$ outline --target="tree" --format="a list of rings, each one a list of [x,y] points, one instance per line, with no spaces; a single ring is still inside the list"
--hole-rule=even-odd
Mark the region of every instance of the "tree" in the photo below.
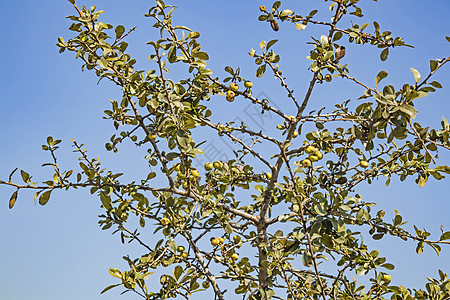
[[[318,20],[315,11],[303,16],[275,1],[272,8],[261,6],[260,21],[277,32],[281,23],[303,30],[310,26],[323,26],[328,33],[311,39],[311,80],[305,95],[300,98],[287,83],[278,65],[280,58],[276,53],[276,40],[261,43],[259,50],[249,52],[257,65],[256,77],[261,77],[270,72],[279,81],[296,113],[291,115],[252,94],[252,82],[244,77],[239,68],[226,67],[227,78],[218,78],[207,67],[208,54],[201,49],[200,34],[183,26],[171,25],[174,8],[160,1],[145,15],[155,20],[155,26],[161,33],[161,39],[148,43],[155,49],[150,59],[155,62],[155,70],[137,71],[134,66],[136,62],[127,52],[126,36],[134,30],[97,21],[101,11],[79,7],[72,2],[77,11],[70,28],[77,36],[66,41],[59,38],[60,51],[75,51],[86,69],[94,71],[99,78],[111,80],[123,90],[122,101],[112,101],[112,109],[105,112],[120,134],[112,136],[105,149],[116,152],[123,141],[129,140],[148,151],[146,159],[152,170],[139,182],[123,183],[119,179],[122,174],[104,170],[99,160],[90,158],[82,144],[72,141],[80,157],[79,171],[60,169],[55,153],[61,140],[49,137],[43,148],[52,157],[53,178],[37,184],[27,172],[20,171],[23,183],[13,182],[14,171],[2,184],[16,187],[8,205],[13,207],[20,191],[26,189],[36,190],[35,200],[45,206],[53,190],[87,188],[99,197],[105,211],[99,222],[103,229],[115,228],[123,241],[134,241],[144,246],[145,252],[140,258],[127,258],[130,270],[110,269],[111,275],[118,278],[118,284],[105,289],[121,286],[148,299],[160,299],[180,295],[190,299],[190,294],[205,288],[212,290],[218,299],[224,299],[234,292],[252,299],[357,298],[431,299],[448,297],[447,276],[441,271],[439,280],[431,280],[426,291],[413,291],[391,285],[387,271],[394,267],[375,250],[371,250],[358,235],[359,231],[377,240],[389,235],[416,241],[418,254],[427,245],[439,252],[441,244],[449,244],[450,233],[443,231],[438,241],[428,240],[428,231],[416,229],[412,234],[403,228],[403,219],[398,213],[392,222],[385,220],[383,211],[373,212],[374,203],[365,203],[355,187],[382,177],[406,179],[412,175],[422,187],[430,177],[440,180],[450,171],[448,165],[436,166],[438,149],[449,149],[449,124],[444,118],[439,129],[429,129],[413,121],[418,113],[413,103],[442,86],[431,78],[450,58],[430,61],[430,71],[423,79],[417,70],[411,69],[415,79],[399,87],[378,85],[388,74],[383,70],[376,76],[374,88],[353,77],[347,65],[342,65],[337,53],[345,35],[350,44],[372,45],[381,49],[380,60],[386,60],[391,48],[408,45],[373,23],[374,31],[366,34],[367,24],[346,29],[339,26],[341,19],[363,15],[357,1],[331,1],[332,22]],[[215,100],[248,101],[260,109],[262,114],[275,113],[284,123],[276,125],[278,133],[270,134],[251,130],[244,124],[218,124],[213,121]],[[306,111],[307,106],[317,107],[312,98],[314,87],[343,78],[362,88],[360,99],[337,104],[334,110]],[[200,126],[236,143],[235,160],[208,162],[201,171],[194,168],[195,160],[203,154],[203,134],[197,133]],[[154,241],[142,240],[138,230],[130,229],[134,216],[142,228],[154,227],[162,238]],[[186,78],[179,80],[169,78],[169,66],[176,63],[186,67]],[[351,277],[355,273],[370,279],[362,290]],[[332,260],[336,270],[325,272],[321,265],[326,258]],[[160,286],[155,287],[153,269],[161,270]],[[229,290],[226,294],[222,281],[231,281]],[[156,180],[162,177],[167,181],[160,186]],[[146,278],[153,282],[146,286]]]

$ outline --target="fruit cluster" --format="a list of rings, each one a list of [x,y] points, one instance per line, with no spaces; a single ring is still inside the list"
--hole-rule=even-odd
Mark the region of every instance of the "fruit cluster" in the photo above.
[[[230,102],[233,102],[236,95],[236,93],[239,89],[239,85],[238,84],[234,82],[233,84],[232,82],[226,94],[226,100]],[[253,83],[250,81],[246,81],[245,80],[244,85],[247,90],[249,90],[253,87]]]

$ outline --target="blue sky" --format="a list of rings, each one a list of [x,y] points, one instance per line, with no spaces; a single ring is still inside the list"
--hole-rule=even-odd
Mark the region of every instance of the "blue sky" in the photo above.
[[[63,17],[73,14],[73,9],[67,1],[46,1],[16,0],[2,3],[3,16],[0,22],[1,91],[2,116],[1,120],[0,178],[5,179],[15,167],[26,170],[37,180],[45,180],[50,171],[39,166],[49,160],[48,154],[40,150],[48,134],[64,140],[59,155],[62,166],[69,168],[75,166],[77,156],[71,153],[70,137],[85,144],[93,157],[99,156],[108,169],[133,171],[129,178],[136,178],[145,171],[142,151],[137,153],[133,145],[124,145],[118,155],[106,151],[103,146],[115,132],[109,121],[102,119],[104,110],[110,108],[108,99],[119,99],[121,91],[105,81],[98,85],[94,74],[80,71],[81,63],[70,54],[59,54],[55,45],[59,36],[70,37],[71,33],[67,29],[71,22]],[[55,192],[47,207],[34,206],[32,193],[22,193],[13,210],[6,208],[12,189],[0,186],[0,271],[0,299],[16,300],[27,299],[136,299],[130,295],[119,296],[118,289],[103,295],[98,294],[104,287],[115,282],[108,274],[108,267],[126,267],[122,255],[138,256],[142,253],[140,248],[121,244],[118,237],[102,231],[97,227],[97,215],[101,213],[98,200],[87,191]],[[203,48],[211,57],[209,65],[219,77],[225,65],[240,66],[244,76],[253,80],[256,68],[247,53],[253,48],[257,50],[260,40],[280,39],[274,50],[282,55],[280,65],[290,84],[301,96],[311,75],[307,72],[309,47],[306,43],[311,35],[320,36],[326,28],[299,31],[288,24],[282,24],[279,32],[270,31],[268,25],[257,21],[259,4],[269,5],[269,1],[179,1],[168,2],[179,6],[175,14],[175,22],[199,31]],[[377,49],[345,44],[348,50],[346,58],[352,73],[364,82],[373,83],[378,72],[386,69],[390,75],[383,83],[401,84],[413,80],[410,68],[414,67],[424,75],[429,69],[429,60],[450,55],[450,44],[444,39],[450,32],[448,22],[450,3],[446,0],[425,1],[411,0],[381,1],[377,2],[361,1],[367,10],[362,23],[376,19],[384,30],[390,30],[416,48],[395,48],[386,62],[379,62]],[[394,180],[388,189],[382,183],[363,187],[360,192],[367,201],[379,202],[379,208],[391,213],[397,208],[405,219],[438,235],[440,225],[450,231],[448,179],[438,182],[432,180],[422,189],[410,180],[402,183]],[[392,239],[379,243],[369,242],[398,267],[393,273],[393,281],[412,287],[422,287],[426,276],[435,277],[438,267],[450,273],[450,249],[443,247],[443,253],[438,258],[429,247],[421,257],[415,254],[414,245]],[[122,24],[129,28],[137,25],[137,31],[130,38],[130,52],[139,59],[138,67],[149,68],[147,59],[150,49],[145,42],[158,36],[150,20],[142,16],[154,2],[136,0],[131,2],[98,0],[78,2],[87,6],[95,5],[105,11],[101,20],[115,25]],[[445,88],[416,103],[420,113],[417,119],[425,126],[438,126],[444,115],[450,121],[450,70],[449,65],[435,77]],[[309,111],[360,95],[361,91],[341,79],[329,85],[317,87]],[[288,108],[278,83],[268,75],[259,80],[254,80],[254,95],[263,93],[281,108]],[[216,116],[217,120],[224,121],[246,116],[238,106],[223,106],[223,113]],[[293,6],[300,13],[309,12],[320,0],[309,0]],[[440,163],[450,165],[450,153],[441,152]],[[289,6],[292,1],[285,1],[284,5]]]

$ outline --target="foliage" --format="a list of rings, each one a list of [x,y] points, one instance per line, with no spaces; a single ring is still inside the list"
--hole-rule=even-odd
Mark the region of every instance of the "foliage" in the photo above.
[[[424,299],[448,299],[450,295],[450,280],[439,270],[439,279],[430,279],[425,290],[412,290],[391,284],[388,272],[395,267],[376,251],[369,249],[360,236],[360,232],[366,232],[377,241],[388,235],[417,242],[417,254],[428,244],[439,254],[442,244],[449,244],[450,231],[443,232],[438,241],[430,240],[427,230],[406,231],[402,217],[398,212],[392,221],[386,220],[384,211],[374,211],[375,203],[366,203],[356,191],[358,184],[386,177],[388,186],[392,177],[399,177],[402,181],[412,176],[421,187],[431,178],[441,180],[450,170],[445,164],[431,168],[432,163],[437,164],[438,149],[450,149],[448,121],[444,118],[440,128],[432,129],[413,121],[418,112],[414,106],[415,101],[441,88],[441,84],[430,79],[450,58],[430,61],[430,70],[423,79],[418,70],[411,68],[415,80],[398,87],[380,84],[389,74],[384,70],[375,77],[375,86],[370,86],[351,76],[348,66],[339,63],[346,51],[339,42],[345,37],[349,43],[380,48],[380,59],[385,61],[391,48],[409,45],[373,21],[373,30],[369,33],[370,24],[358,24],[355,20],[363,14],[357,0],[332,0],[329,9],[332,17],[330,22],[316,19],[317,10],[301,15],[275,1],[270,9],[261,5],[259,19],[278,32],[281,22],[303,31],[308,26],[323,26],[329,33],[312,38],[309,59],[311,80],[304,97],[298,98],[287,84],[277,63],[282,59],[274,51],[277,40],[261,42],[260,49],[249,52],[256,65],[256,78],[271,73],[284,89],[297,115],[288,115],[265,100],[252,95],[253,83],[240,75],[240,70],[227,66],[228,78],[217,78],[207,66],[208,54],[202,50],[199,33],[186,27],[171,24],[174,8],[160,0],[146,14],[160,33],[160,39],[148,42],[153,51],[149,58],[156,68],[148,71],[135,69],[136,60],[128,54],[125,39],[134,29],[127,30],[121,25],[115,26],[97,20],[103,11],[78,6],[71,0],[77,12],[70,28],[76,35],[68,40],[58,39],[59,52],[74,52],[87,70],[93,70],[100,80],[106,78],[123,90],[122,101],[111,101],[112,108],[104,112],[118,131],[105,146],[107,150],[117,152],[121,143],[128,139],[148,151],[147,160],[151,171],[139,182],[122,183],[119,179],[122,174],[106,170],[97,158],[91,159],[83,145],[73,141],[80,160],[78,171],[60,169],[55,153],[61,141],[49,137],[42,147],[52,158],[53,178],[38,185],[26,171],[20,170],[23,183],[13,183],[14,170],[8,179],[0,184],[16,187],[8,206],[13,208],[20,190],[35,189],[35,202],[44,205],[49,201],[52,191],[86,188],[98,196],[105,211],[98,221],[103,230],[114,228],[124,242],[137,241],[146,251],[138,258],[126,258],[130,270],[110,269],[110,274],[118,279],[118,283],[105,288],[103,293],[119,285],[147,299],[165,299],[179,296],[189,299],[193,294],[210,288],[218,299],[229,298],[232,291],[225,292],[222,282],[228,287],[234,285],[234,293],[243,294],[246,299]],[[251,130],[244,124],[214,123],[211,117],[217,112],[211,100],[247,101],[261,109],[261,114],[272,112],[284,121],[276,126],[280,134],[272,136]],[[315,85],[329,83],[337,78],[347,79],[363,89],[358,103],[352,99],[336,105],[334,110],[305,112]],[[201,139],[194,134],[197,127],[203,127],[236,144],[239,149],[232,160],[208,162],[203,171],[193,167],[196,156],[204,154]],[[151,227],[163,238],[154,241],[141,239],[139,230],[131,230],[128,223],[136,217],[142,228]],[[176,63],[185,66],[187,77],[177,81],[168,77],[169,66]],[[361,285],[350,275],[355,274],[368,277],[367,285]],[[352,28],[339,28],[342,18],[352,18]],[[335,272],[324,272],[321,264],[328,260],[334,267]],[[257,146],[273,150],[272,156],[263,155]],[[165,178],[166,184],[157,187],[158,178]],[[155,269],[162,273],[157,284]],[[247,144],[239,135],[251,139]]]

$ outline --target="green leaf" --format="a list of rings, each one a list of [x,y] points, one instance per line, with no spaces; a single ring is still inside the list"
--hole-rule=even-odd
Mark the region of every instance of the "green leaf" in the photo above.
[[[280,15],[280,17],[284,17],[290,15],[292,15],[294,12],[293,11],[289,9],[286,9],[282,11]]]
[[[103,291],[99,294],[102,294],[109,290],[113,288],[121,285],[121,283],[117,284],[111,285],[102,290]]]
[[[123,34],[125,30],[125,27],[122,25],[118,25],[115,29],[116,39],[119,39]]]
[[[120,279],[122,279],[122,274],[120,270],[114,268],[110,268],[109,271],[110,274],[114,277]]]
[[[199,37],[200,37],[200,33],[195,31],[191,31],[186,37],[186,39],[191,39],[189,38],[195,39]]]
[[[21,169],[21,174],[22,180],[26,183],[27,183],[30,177],[28,173],[22,170]]]
[[[39,204],[43,206],[48,203],[52,190],[49,190],[45,192],[39,197]]]
[[[442,88],[442,86],[439,82],[435,81],[434,81],[430,83],[433,87],[438,88]]]
[[[105,69],[107,68],[108,64],[105,58],[100,58],[102,59],[98,60],[98,64],[101,65],[99,66]]]
[[[368,269],[367,269],[363,266],[359,266],[361,267],[358,267],[355,271],[357,275],[362,276],[366,275],[368,271]]]
[[[333,38],[332,40],[333,42],[339,40],[343,35],[343,33],[339,31],[335,33]]]
[[[448,36],[446,36],[447,41],[450,42],[450,37]]]
[[[232,68],[228,66],[226,66],[224,70],[229,73],[229,74],[234,75],[234,72]]]
[[[9,209],[12,209],[15,204],[15,203],[17,199],[17,197],[18,191],[15,191],[12,195],[9,201]]]
[[[34,196],[34,204],[37,205],[37,198],[40,192],[36,192]]]
[[[297,23],[295,23],[295,25],[298,30],[302,30],[306,29],[307,26],[303,24]]]
[[[420,81],[421,77],[421,76],[418,70],[417,70],[413,68],[411,68],[412,73],[413,71],[414,78],[417,84]]]
[[[434,167],[434,171],[438,171],[448,173],[446,174],[450,174],[450,166],[444,165],[440,166],[439,166],[435,168]]]
[[[422,254],[423,250],[423,242],[419,242],[416,248],[416,253],[421,254]]]
[[[68,0],[71,4],[75,4],[75,0]]]
[[[106,195],[105,192],[100,192],[100,199],[104,208],[109,210],[110,209],[112,208],[111,204],[111,200],[110,196]]]
[[[190,153],[194,154],[198,154],[203,155],[204,153],[204,151],[202,149],[198,148],[192,148],[194,149],[190,150]]]
[[[198,58],[204,60],[209,60],[209,57],[207,53],[205,52],[196,52],[192,54],[193,57]]]
[[[279,40],[275,39],[270,41],[267,43],[266,49],[269,50],[269,48],[275,44],[275,43]]]
[[[383,267],[389,270],[394,270],[395,266],[394,265],[389,263],[384,263],[386,264],[382,264],[381,267]]]
[[[446,231],[448,232],[443,233],[440,238],[440,241],[445,240],[446,240],[450,239],[450,231]]]
[[[417,183],[420,187],[424,187],[426,184],[428,178],[424,176],[419,176],[418,181],[417,179]]]
[[[430,69],[432,73],[436,68],[437,68],[438,64],[435,60],[430,60]]]
[[[183,268],[181,266],[177,265],[173,271],[173,277],[177,280],[178,280],[183,272]]]
[[[320,40],[322,48],[326,48],[328,45],[328,37],[324,35],[321,35],[321,36]]]
[[[390,49],[386,48],[381,52],[380,57],[380,58],[383,62],[384,61],[388,58],[389,50]]]
[[[259,77],[260,77],[265,73],[266,69],[266,65],[262,65],[259,67],[258,68],[256,72],[256,76]]]
[[[404,105],[399,106],[399,110],[407,114],[413,119],[415,118],[418,112],[417,111],[412,105],[406,104],[402,104]]]
[[[376,82],[375,80],[376,86],[377,86],[380,81],[388,76],[388,72],[387,72],[383,70],[384,71],[380,71],[376,77]]]
[[[171,64],[172,63],[176,62],[177,57],[176,56],[176,48],[177,47],[173,46],[169,49],[168,54],[168,60]]]

